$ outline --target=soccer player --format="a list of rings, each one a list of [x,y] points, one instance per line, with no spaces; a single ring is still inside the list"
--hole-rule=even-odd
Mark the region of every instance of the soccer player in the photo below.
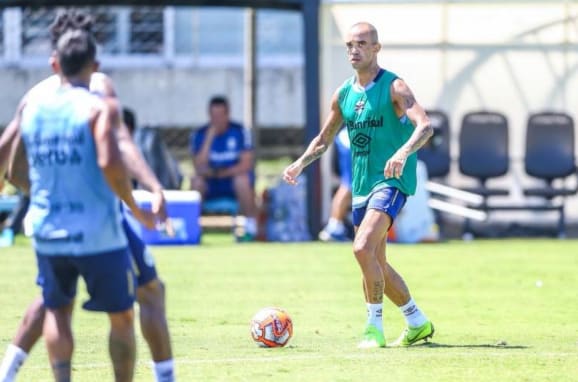
[[[128,239],[131,252],[137,273],[137,290],[136,295],[139,306],[141,330],[148,344],[153,361],[156,381],[163,382],[171,382],[175,380],[170,338],[165,311],[165,287],[157,275],[153,257],[125,218],[122,224]],[[8,348],[0,366],[0,382],[12,381],[21,365],[25,360],[33,346],[41,336],[44,316],[43,299],[39,298],[29,306],[14,338]],[[152,209],[162,220],[166,219],[165,204],[162,187],[144,160],[125,126],[122,123],[116,135],[123,159],[132,176],[153,193]],[[70,29],[78,29],[91,32],[92,20],[85,13],[70,10],[58,15],[51,28],[53,47],[61,34]],[[112,83],[108,77],[101,73],[94,73],[91,78],[90,90],[106,97],[116,97]],[[11,182],[27,190],[27,170],[22,161],[12,160]],[[0,138],[0,148],[10,145],[19,128],[19,110]],[[38,91],[58,88],[60,83],[58,76],[52,76],[35,86],[24,99]],[[8,168],[8,151],[0,151],[0,179]]]
[[[353,222],[356,232],[353,244],[353,251],[363,274],[363,286],[368,315],[366,328],[359,348],[386,347],[382,324],[383,293],[399,308],[407,322],[407,328],[392,345],[407,346],[434,336],[434,327],[414,302],[404,281],[386,260],[385,252],[387,232],[396,216],[404,205],[407,197],[416,191],[416,152],[431,136],[433,131],[425,111],[416,101],[412,92],[405,82],[395,74],[380,67],[376,61],[380,47],[376,27],[364,21],[351,26],[346,38],[346,52],[355,74],[338,88],[332,97],[330,111],[319,133],[312,141],[301,157],[287,167],[283,174],[284,181],[295,185],[302,170],[325,152],[343,123],[347,127],[351,144],[353,173],[352,182],[352,194]]]
[[[121,214],[116,196],[125,202],[137,220],[150,228],[155,227],[155,216],[139,208],[132,195],[132,186],[115,139],[115,131],[120,125],[120,106],[116,100],[97,97],[88,91],[91,75],[96,69],[96,45],[91,35],[82,30],[69,30],[59,38],[56,48],[57,58],[53,64],[62,81],[60,88],[37,92],[27,98],[21,115],[20,133],[16,138],[16,148],[24,153],[29,166],[31,204],[29,213],[33,230],[35,248],[45,310],[43,332],[55,381],[69,381],[71,377],[71,362],[73,350],[73,337],[71,323],[78,276],[84,278],[90,298],[83,306],[87,310],[107,312],[110,320],[109,351],[116,381],[132,381],[136,354],[133,310],[135,283],[126,237],[121,229]]]
[[[336,151],[338,156],[339,172],[340,184],[332,199],[330,217],[327,224],[320,232],[318,236],[320,240],[325,242],[336,241],[341,242],[349,240],[347,229],[344,223],[351,206],[351,178],[352,174],[351,163],[351,154],[349,138],[346,128],[342,128],[337,134],[335,138]]]

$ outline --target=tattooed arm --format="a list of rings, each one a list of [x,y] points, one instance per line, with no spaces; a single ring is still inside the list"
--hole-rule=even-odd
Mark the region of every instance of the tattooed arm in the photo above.
[[[283,179],[288,183],[293,185],[297,183],[296,179],[300,174],[304,168],[322,156],[333,141],[343,122],[342,114],[338,103],[339,91],[336,91],[331,100],[331,106],[329,114],[326,119],[320,132],[311,142],[303,154],[294,162],[285,169],[283,173]]]
[[[404,81],[398,78],[392,83],[391,90],[391,97],[395,111],[398,117],[403,117],[404,115],[409,118],[415,128],[412,134],[405,144],[389,159],[385,166],[384,173],[387,178],[393,177],[399,178],[403,172],[404,167],[408,156],[416,151],[426,143],[433,134],[433,129],[423,107],[417,102],[411,90]]]
[[[420,147],[424,145],[433,134],[433,129],[423,107],[417,102],[411,90],[404,81],[400,79],[396,79],[392,85],[392,98],[396,112],[399,116],[406,115],[415,127],[414,132],[403,147],[410,154],[416,152]]]

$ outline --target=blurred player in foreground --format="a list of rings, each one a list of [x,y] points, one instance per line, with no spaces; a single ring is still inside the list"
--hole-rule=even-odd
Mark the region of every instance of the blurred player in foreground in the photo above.
[[[132,257],[137,273],[137,300],[139,304],[141,330],[150,348],[156,381],[170,382],[175,380],[169,332],[165,312],[165,286],[157,276],[153,257],[128,222],[125,215],[122,225],[129,242]],[[25,360],[33,346],[41,336],[45,310],[42,299],[38,298],[29,307],[11,344],[8,348],[0,367],[0,382],[14,381],[18,369]],[[162,222],[166,221],[165,202],[162,187],[142,157],[138,148],[134,143],[123,123],[118,130],[116,138],[125,164],[134,178],[152,193],[152,211],[158,215]],[[89,16],[81,12],[68,11],[59,14],[51,27],[53,46],[64,32],[71,29],[90,31],[93,22]],[[19,130],[20,109],[15,118],[6,129],[0,139],[0,179],[8,169],[8,150],[1,150],[10,146],[13,139]],[[101,73],[94,73],[91,78],[90,89],[104,97],[116,97],[112,83],[108,77]],[[28,170],[22,166],[22,161],[15,160],[11,164],[10,173],[12,182],[26,189]],[[21,105],[20,110],[25,103],[26,98],[44,89],[57,89],[60,85],[60,79],[55,75],[41,82],[28,93]]]
[[[353,246],[354,253],[363,275],[363,288],[367,305],[368,319],[360,348],[386,347],[382,321],[383,293],[399,308],[407,321],[407,328],[391,346],[408,346],[420,340],[425,340],[433,336],[434,327],[414,302],[404,281],[385,259],[387,233],[397,215],[404,205],[407,197],[416,191],[416,152],[431,136],[433,131],[425,111],[416,101],[412,92],[404,81],[393,73],[379,67],[376,58],[381,47],[375,27],[368,23],[362,22],[351,26],[346,38],[346,53],[356,74],[341,85],[333,95],[329,114],[318,136],[314,138],[302,156],[284,170],[283,179],[293,185],[304,168],[322,155],[333,141],[343,123],[347,127],[351,144],[353,173],[352,182],[353,223],[356,230]]]
[[[87,310],[107,312],[110,320],[109,351],[116,381],[132,381],[136,355],[133,305],[134,301],[135,281],[126,238],[121,227],[121,216],[116,195],[126,203],[138,221],[150,228],[155,226],[154,216],[141,210],[134,200],[129,175],[122,161],[115,137],[115,131],[121,124],[119,103],[112,99],[101,99],[88,91],[91,75],[97,69],[95,41],[86,31],[70,30],[59,38],[56,48],[57,57],[53,64],[55,71],[60,74],[62,83],[59,88],[42,91],[28,97],[21,114],[20,134],[16,136],[16,151],[24,154],[29,166],[29,175],[31,202],[29,211],[38,266],[38,282],[41,287],[45,310],[43,332],[55,381],[70,381],[72,371],[73,337],[71,324],[78,277],[83,277],[90,298],[83,306]]]

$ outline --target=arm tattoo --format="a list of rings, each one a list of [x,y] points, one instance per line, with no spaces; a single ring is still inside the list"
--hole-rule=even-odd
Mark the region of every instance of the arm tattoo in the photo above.
[[[407,144],[410,154],[415,152],[425,144],[430,138],[433,134],[433,128],[428,124],[426,125],[417,127],[408,141]]]
[[[407,93],[402,95],[405,109],[408,109],[412,107],[416,102],[415,98],[411,92],[409,92]]]
[[[323,144],[319,145],[315,145],[315,146],[311,148],[313,149],[311,153],[307,154],[304,155],[301,160],[302,162],[303,167],[307,166],[313,162],[321,157],[327,149],[327,145]]]

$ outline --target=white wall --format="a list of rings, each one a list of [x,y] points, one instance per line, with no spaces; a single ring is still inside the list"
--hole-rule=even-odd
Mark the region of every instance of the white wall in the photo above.
[[[215,94],[223,94],[229,97],[232,109],[232,116],[239,121],[243,120],[244,97],[243,90],[244,82],[242,69],[228,69],[174,68],[106,69],[106,61],[103,70],[112,77],[122,102],[136,111],[140,125],[173,126],[197,126],[206,122],[207,115],[206,110],[208,99]],[[258,70],[257,107],[257,124],[268,126],[302,126],[304,122],[303,85],[303,73],[301,68],[269,69]],[[20,99],[27,89],[49,74],[49,70],[37,69],[24,70],[20,69],[2,68],[0,72],[0,83],[4,89],[0,94],[0,125],[4,125],[10,120]]]
[[[521,186],[533,181],[524,176],[522,160],[526,120],[529,113],[549,109],[566,111],[576,119],[578,102],[578,4],[553,0],[549,1],[506,1],[498,3],[447,1],[415,1],[407,3],[385,3],[325,4],[323,10],[323,32],[322,107],[326,113],[331,94],[352,72],[346,59],[343,38],[349,27],[357,21],[369,21],[377,27],[383,48],[378,59],[381,65],[403,77],[413,90],[418,101],[427,108],[440,108],[449,114],[453,139],[452,152],[455,160],[457,153],[457,139],[461,117],[468,111],[484,109],[502,112],[508,117],[510,125],[510,147],[513,163],[509,176],[489,184],[504,185],[514,190],[510,201],[521,202]],[[578,199],[574,196],[566,208],[571,220],[578,221]],[[469,184],[469,180],[459,176],[454,163],[450,182],[457,185]],[[540,219],[538,214],[522,214],[529,219]]]

